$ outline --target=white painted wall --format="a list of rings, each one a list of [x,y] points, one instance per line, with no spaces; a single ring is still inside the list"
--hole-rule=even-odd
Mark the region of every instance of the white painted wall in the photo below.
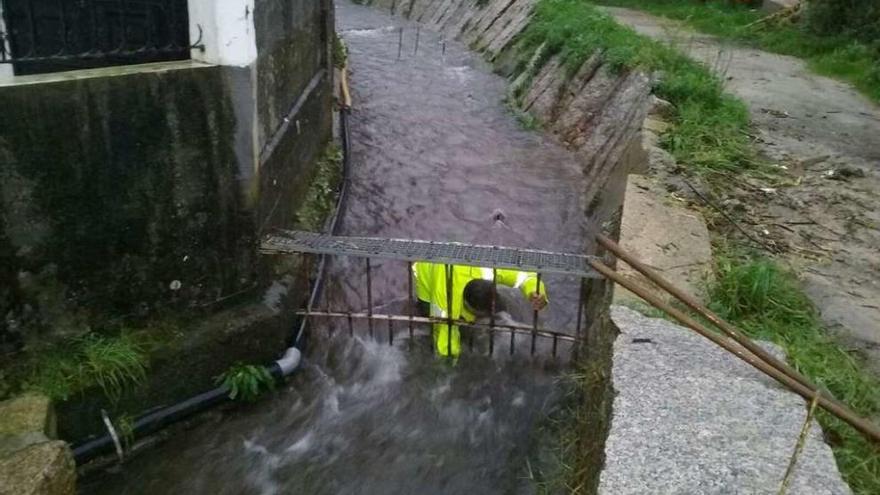
[[[191,44],[199,39],[199,25],[202,30],[202,39],[200,43],[205,45],[205,52],[195,48],[191,52],[192,59],[214,64],[243,67],[251,65],[257,59],[256,37],[253,18],[254,0],[188,0]]]
[[[0,64],[0,80],[5,79],[11,79],[13,76],[13,69],[11,64],[2,63],[4,64]],[[3,15],[3,7],[1,2],[0,5],[0,32],[7,32],[5,26]],[[0,41],[0,42],[4,43],[6,54],[10,53],[10,47],[7,41]]]

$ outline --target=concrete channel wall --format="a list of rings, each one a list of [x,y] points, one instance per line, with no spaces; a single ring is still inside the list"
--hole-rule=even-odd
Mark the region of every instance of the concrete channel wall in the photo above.
[[[168,404],[213,385],[213,378],[235,361],[263,363],[285,348],[292,318],[283,309],[300,296],[294,265],[271,264],[257,256],[257,238],[269,228],[294,226],[297,211],[313,177],[315,161],[332,136],[332,77],[333,6],[331,0],[234,0],[221,2],[190,0],[193,40],[201,30],[205,49],[193,49],[193,60],[31,76],[5,77],[0,81],[0,290],[0,342],[8,352],[22,344],[33,349],[96,329],[134,326],[159,319],[193,322],[175,332],[174,341],[151,358],[150,380],[142,389],[130,392],[112,409],[100,393],[87,392],[59,403],[59,434],[68,441],[101,431],[100,408],[137,414],[150,407]]]

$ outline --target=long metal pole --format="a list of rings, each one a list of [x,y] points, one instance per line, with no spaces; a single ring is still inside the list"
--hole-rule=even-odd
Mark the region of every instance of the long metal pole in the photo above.
[[[628,264],[658,286],[675,297],[684,304],[710,321],[735,341],[772,366],[810,389],[820,389],[811,380],[787,364],[775,357],[699,302],[692,296],[683,291],[630,254],[609,238],[599,233],[597,240],[600,245]],[[819,392],[830,400],[837,402],[830,394],[824,391]]]
[[[536,334],[538,326],[539,311],[535,309],[533,312],[533,328],[534,330],[531,341],[531,349],[530,351],[531,355],[534,355],[536,350]],[[537,282],[536,291],[537,295],[541,296],[541,275],[539,272],[537,275]]]
[[[414,328],[414,323],[413,319],[415,315],[416,308],[413,293],[413,280],[414,274],[412,261],[407,263],[408,269],[407,275],[408,283],[409,314],[410,318],[408,328],[409,330],[410,343],[412,343]]]
[[[827,411],[848,423],[867,437],[876,442],[880,442],[880,430],[868,420],[860,417],[845,405],[830,400],[815,389],[811,389],[750,353],[730,339],[725,338],[710,330],[683,312],[673,307],[661,298],[613,270],[599,261],[594,260],[589,262],[593,268],[604,276],[632,292],[655,307],[663,311],[677,320],[684,325],[723,348],[777,381],[807,400],[812,400],[818,396],[820,405]]]
[[[492,281],[491,308],[490,321],[489,344],[489,356],[493,355],[494,349],[494,335],[496,306],[497,304],[496,300],[497,296],[497,268],[492,268]]]
[[[367,294],[367,314],[372,315],[373,306],[372,303],[372,292],[371,269],[371,263],[370,258],[366,258],[366,272]],[[368,318],[368,326],[369,334],[371,338],[374,336],[373,327],[373,322],[372,318]]]
[[[454,276],[453,269],[453,265],[445,265],[447,281],[446,285],[447,303],[447,354],[452,357],[452,347],[453,317],[453,313],[452,309],[453,301],[453,280]]]
[[[580,280],[579,297],[576,322],[575,335],[579,341],[581,337],[581,328],[583,316],[584,303],[585,291],[585,281],[582,277]],[[574,360],[577,360],[579,350],[576,346],[573,352],[573,356]]]

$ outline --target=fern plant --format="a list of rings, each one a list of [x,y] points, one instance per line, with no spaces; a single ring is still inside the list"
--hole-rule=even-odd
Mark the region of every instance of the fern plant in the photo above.
[[[254,402],[263,391],[273,390],[275,386],[275,381],[271,374],[264,367],[252,365],[248,365],[238,362],[230,367],[227,371],[215,378],[215,382],[219,385],[225,385],[229,391],[229,398],[233,400],[239,400],[249,402]]]

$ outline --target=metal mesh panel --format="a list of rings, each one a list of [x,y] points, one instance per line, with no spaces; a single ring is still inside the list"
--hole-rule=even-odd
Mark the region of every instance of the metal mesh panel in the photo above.
[[[599,278],[598,274],[588,265],[595,257],[590,256],[542,251],[444,242],[356,237],[343,237],[299,231],[281,231],[265,237],[261,245],[261,251],[267,254],[309,253],[380,258],[502,268],[575,275],[580,277]]]

